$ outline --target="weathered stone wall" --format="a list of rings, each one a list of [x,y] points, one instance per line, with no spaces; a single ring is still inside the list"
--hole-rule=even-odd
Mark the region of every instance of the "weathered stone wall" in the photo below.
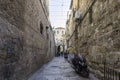
[[[52,30],[48,31],[46,27],[48,26],[49,28],[50,24],[48,18],[45,14],[43,8],[42,4],[40,0],[30,0],[32,1],[26,0],[0,0],[0,80],[4,80],[3,76],[4,77],[9,78],[12,80],[23,80],[23,78],[25,78],[41,66],[46,62],[52,58],[54,54],[54,38],[53,37]],[[43,30],[42,29],[40,24],[42,24]],[[50,57],[47,56],[48,52],[49,54]],[[51,44],[48,42],[51,41]],[[52,50],[50,52],[49,49],[50,49]],[[40,31],[41,29],[42,31],[42,32]],[[51,45],[52,47],[50,47]],[[52,37],[49,37],[50,36]]]
[[[106,59],[107,62],[113,66],[113,65],[117,67],[115,68],[120,68],[120,61],[118,61],[118,58],[120,58],[120,0],[96,0],[96,1],[92,8],[92,13],[91,17],[90,14],[89,12],[83,21],[81,26],[79,26],[79,31],[78,38],[79,44],[78,49],[79,47],[79,52],[84,54],[85,56],[86,54],[91,61],[96,61],[101,63],[102,62]],[[91,4],[93,0],[82,0],[78,3],[82,4],[79,9],[82,13],[83,16],[85,12],[86,12],[89,6],[89,4]],[[93,67],[94,69],[99,70],[99,66],[95,64],[92,64],[96,67]],[[92,19],[92,23],[90,20],[90,17]]]
[[[47,36],[48,42],[48,47],[49,47],[47,52],[47,56],[45,56],[49,59],[50,59],[54,56],[55,56],[56,51],[55,53],[56,50],[55,43],[54,31],[53,33],[52,28],[49,28],[47,34],[49,35]],[[53,55],[53,53],[54,53],[54,54]]]

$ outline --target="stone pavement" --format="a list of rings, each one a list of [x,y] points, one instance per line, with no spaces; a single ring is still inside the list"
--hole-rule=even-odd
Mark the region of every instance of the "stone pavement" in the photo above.
[[[62,57],[55,57],[52,61],[45,65],[39,70],[31,76],[28,80],[97,80],[99,79],[95,78],[93,74],[90,74],[89,78],[84,78],[77,74],[68,62]]]

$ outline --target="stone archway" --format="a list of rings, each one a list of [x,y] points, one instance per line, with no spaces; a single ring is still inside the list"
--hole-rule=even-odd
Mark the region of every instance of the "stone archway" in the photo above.
[[[64,49],[64,45],[61,44],[57,46],[57,54],[56,55],[58,56],[63,55]]]
[[[64,50],[64,45],[61,44],[57,46],[57,52],[63,52]]]

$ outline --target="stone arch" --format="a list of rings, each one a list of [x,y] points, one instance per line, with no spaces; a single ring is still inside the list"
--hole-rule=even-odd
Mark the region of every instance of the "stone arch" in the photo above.
[[[64,45],[61,44],[57,46],[57,52],[65,51],[64,50]]]

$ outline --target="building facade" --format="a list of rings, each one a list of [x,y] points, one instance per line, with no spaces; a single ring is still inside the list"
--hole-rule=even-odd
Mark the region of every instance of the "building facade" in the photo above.
[[[66,38],[65,33],[65,28],[61,27],[57,27],[59,28],[55,28],[54,33],[55,31],[55,40],[56,46],[63,45],[65,45],[65,36]]]
[[[120,0],[115,1],[113,0],[72,0],[70,8],[72,12],[71,12],[67,25],[68,29],[70,29],[68,33],[69,34],[71,35],[67,38],[69,41],[69,46],[71,46],[75,47],[75,51],[78,53],[80,53],[86,56],[88,60],[92,62],[94,61],[97,63],[99,63],[100,66],[96,66],[95,65],[99,65],[94,63],[95,64],[89,63],[93,65],[95,66],[93,67],[92,65],[92,67],[94,72],[100,76],[102,78],[103,78],[102,73],[103,73],[100,67],[103,61],[109,62],[107,63],[113,65],[114,65],[115,62],[116,69],[119,69],[120,65],[120,60],[119,62],[120,54],[120,24],[120,5]],[[81,13],[81,17],[83,18],[76,19],[75,14],[77,12]],[[97,69],[95,70],[94,68],[95,68]],[[99,73],[96,73],[97,72]]]
[[[25,78],[31,74],[54,56],[55,50],[55,44],[53,32],[50,25],[49,17],[48,0],[5,0],[0,0],[0,80],[4,80],[9,78],[11,80],[28,80]]]

